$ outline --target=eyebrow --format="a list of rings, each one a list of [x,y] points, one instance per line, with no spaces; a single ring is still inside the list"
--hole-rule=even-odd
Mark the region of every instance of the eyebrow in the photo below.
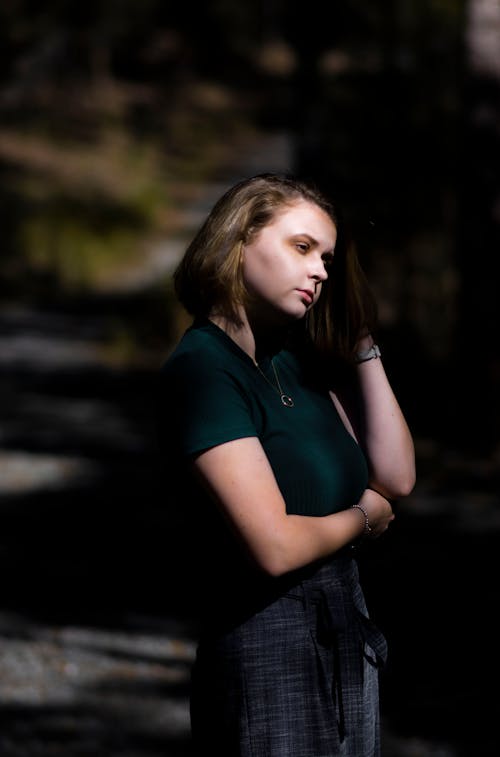
[[[308,233],[306,232],[302,232],[300,233],[295,234],[292,236],[299,236],[306,237],[312,244],[316,246],[320,246],[320,242]],[[328,249],[323,252],[324,255],[329,254],[333,256],[334,255],[335,247]]]

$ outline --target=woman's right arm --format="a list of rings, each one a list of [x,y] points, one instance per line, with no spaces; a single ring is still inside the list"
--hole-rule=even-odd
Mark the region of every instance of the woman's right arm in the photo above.
[[[247,437],[218,445],[199,454],[194,461],[194,468],[258,566],[269,575],[278,576],[330,555],[356,539],[363,533],[365,525],[364,514],[357,508],[350,508],[330,515],[319,517],[287,514],[285,503],[266,455],[257,437]],[[376,537],[385,531],[394,516],[389,502],[374,490],[366,489],[359,502],[367,512],[371,528],[371,536]]]

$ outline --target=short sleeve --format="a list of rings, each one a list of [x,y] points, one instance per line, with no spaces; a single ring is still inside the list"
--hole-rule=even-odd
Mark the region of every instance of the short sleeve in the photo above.
[[[182,455],[190,456],[217,445],[240,438],[250,437],[258,435],[241,382],[226,361],[222,361],[215,356],[200,351],[183,353],[169,364],[168,360],[161,373],[160,389],[162,397],[164,431],[174,436],[173,442]]]

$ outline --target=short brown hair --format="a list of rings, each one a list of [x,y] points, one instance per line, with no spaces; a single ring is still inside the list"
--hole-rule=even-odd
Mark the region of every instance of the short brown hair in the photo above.
[[[319,299],[304,322],[305,326],[317,348],[322,352],[334,350],[344,358],[351,355],[360,336],[372,328],[375,312],[375,305],[352,244],[348,243],[333,204],[315,187],[293,177],[266,173],[243,180],[232,187],[218,200],[188,247],[174,274],[174,284],[177,297],[189,313],[195,317],[206,316],[215,312],[235,322],[239,321],[238,306],[246,303],[247,294],[242,275],[241,256],[242,246],[250,241],[252,236],[271,223],[280,210],[300,200],[305,200],[320,207],[331,219],[337,230],[337,241],[333,263]]]

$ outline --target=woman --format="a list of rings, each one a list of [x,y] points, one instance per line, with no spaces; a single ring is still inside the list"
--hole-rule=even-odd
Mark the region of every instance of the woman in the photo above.
[[[193,565],[190,600],[198,613],[200,635],[191,689],[191,729],[200,754],[254,757],[367,757],[379,754],[378,669],[386,657],[385,639],[368,617],[359,581],[354,549],[362,538],[379,538],[394,518],[391,501],[409,494],[415,482],[414,453],[411,435],[385,373],[373,336],[375,306],[353,249],[348,243],[333,207],[317,190],[292,178],[263,174],[238,183],[220,198],[188,248],[174,276],[177,295],[194,320],[166,362],[162,372],[169,430],[182,480],[182,497],[189,547],[183,572]]]

